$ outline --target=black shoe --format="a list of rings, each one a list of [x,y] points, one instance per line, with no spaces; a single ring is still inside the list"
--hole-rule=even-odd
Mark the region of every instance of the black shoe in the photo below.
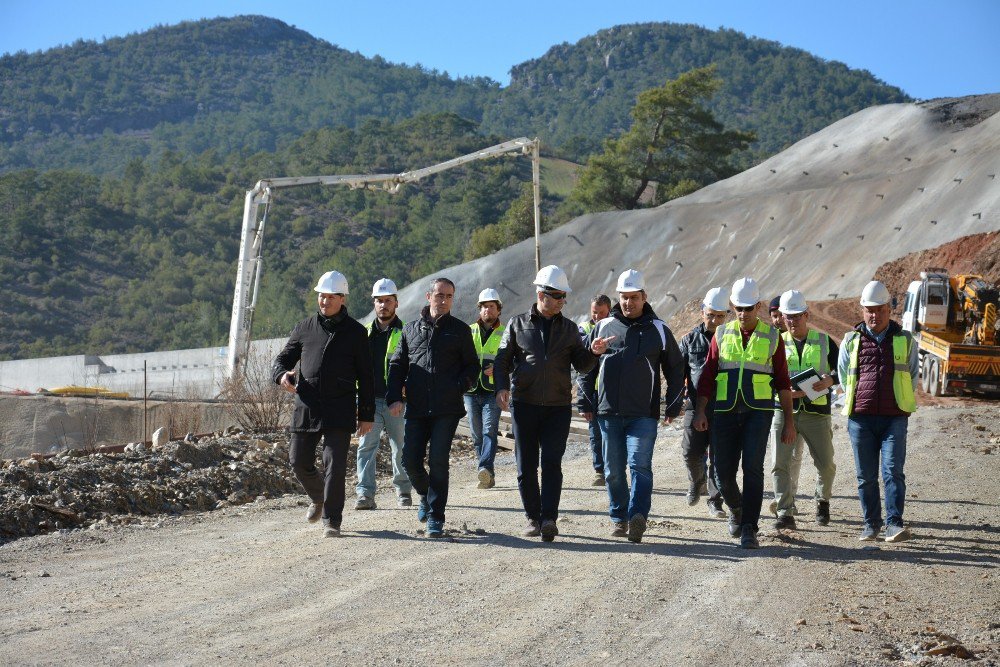
[[[689,506],[695,506],[698,502],[700,498],[699,488],[697,484],[692,483],[689,486],[686,497],[687,502]]]
[[[627,539],[634,543],[640,543],[647,526],[647,520],[642,514],[636,514],[629,520],[628,527]]]
[[[742,513],[741,508],[730,509],[728,525],[729,534],[733,537],[739,537],[741,533]]]
[[[542,521],[540,529],[541,537],[542,541],[548,542],[552,542],[559,533],[555,520],[548,519]]]
[[[830,521],[830,511],[829,502],[825,501],[818,501],[816,509],[816,520],[819,525],[827,526]]]
[[[775,529],[789,529],[793,530],[796,529],[796,523],[794,517],[791,515],[782,515],[777,518],[774,524]]]
[[[745,525],[741,527],[740,544],[740,549],[759,549],[759,543],[756,536],[756,531],[752,525]]]

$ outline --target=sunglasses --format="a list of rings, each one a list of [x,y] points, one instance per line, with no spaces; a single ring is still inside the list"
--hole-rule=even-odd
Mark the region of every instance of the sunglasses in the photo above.
[[[568,297],[566,292],[543,291],[542,294],[554,300],[564,300]]]
[[[805,313],[800,313],[798,314],[783,314],[783,317],[787,320],[797,320],[802,318]]]
[[[756,309],[757,306],[734,306],[734,309],[738,312],[750,312]]]

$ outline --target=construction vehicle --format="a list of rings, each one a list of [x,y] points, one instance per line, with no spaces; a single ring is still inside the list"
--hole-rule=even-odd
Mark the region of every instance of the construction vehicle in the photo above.
[[[902,319],[903,329],[912,333],[919,346],[921,381],[924,391],[934,396],[962,392],[1000,394],[1000,348],[997,337],[998,289],[978,275],[962,274],[949,276],[947,269],[932,268],[920,273],[920,280],[911,281],[906,293]]]

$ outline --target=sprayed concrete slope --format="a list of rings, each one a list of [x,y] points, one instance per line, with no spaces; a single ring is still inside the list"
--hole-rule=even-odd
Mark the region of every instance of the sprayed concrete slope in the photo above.
[[[573,293],[564,313],[579,320],[586,314],[592,294],[613,293],[616,275],[628,267],[645,272],[651,304],[664,319],[711,286],[727,286],[744,274],[757,278],[765,298],[795,287],[811,300],[857,295],[881,264],[914,251],[930,248],[969,234],[1000,229],[1000,114],[994,114],[968,128],[970,109],[982,117],[996,110],[1000,95],[872,107],[833,124],[746,172],[654,209],[585,215],[542,236],[542,264],[558,264],[568,271]],[[484,286],[499,289],[506,317],[527,309],[533,299],[533,240],[528,240],[485,258],[437,271],[459,285],[454,313],[466,320],[474,319],[475,297]],[[401,316],[412,319],[423,304],[428,276],[401,290]]]

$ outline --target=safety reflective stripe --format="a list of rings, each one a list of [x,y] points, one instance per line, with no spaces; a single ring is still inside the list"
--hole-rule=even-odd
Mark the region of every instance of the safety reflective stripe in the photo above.
[[[773,410],[772,382],[773,378],[773,356],[780,342],[777,330],[759,319],[757,325],[744,346],[738,321],[732,321],[716,330],[716,335],[719,352],[719,371],[716,377],[716,399],[715,410],[722,412],[732,410],[741,396],[747,406],[754,409]]]
[[[782,338],[785,345],[787,362],[790,376],[806,369],[813,367],[821,376],[830,372],[829,359],[829,337],[815,330],[809,330],[804,343],[801,357],[799,356],[795,339],[790,332],[783,333]],[[813,401],[809,401],[809,405],[827,406],[829,397],[825,394]]]

